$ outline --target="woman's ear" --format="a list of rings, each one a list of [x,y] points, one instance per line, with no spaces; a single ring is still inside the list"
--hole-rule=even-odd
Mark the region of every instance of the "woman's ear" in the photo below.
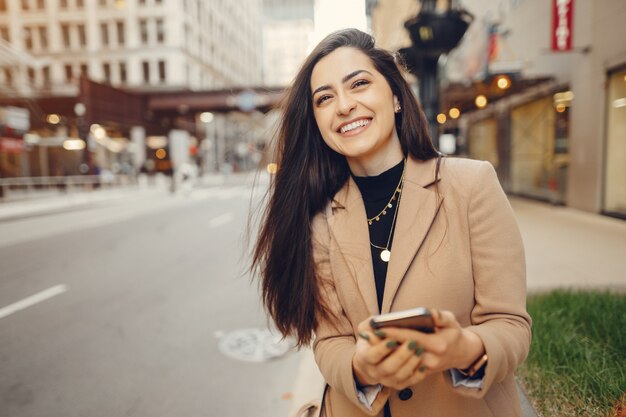
[[[397,113],[401,112],[402,109],[400,104],[399,100],[395,94],[393,97],[394,105],[394,109],[395,113]]]

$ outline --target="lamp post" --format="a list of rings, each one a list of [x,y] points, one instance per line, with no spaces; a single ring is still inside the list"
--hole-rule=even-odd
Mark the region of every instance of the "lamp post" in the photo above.
[[[76,120],[77,128],[78,138],[85,142],[85,146],[83,152],[83,162],[80,167],[80,172],[83,174],[88,174],[90,168],[89,147],[87,142],[87,138],[85,134],[84,123],[84,116],[87,110],[85,105],[81,102],[77,102],[74,106],[74,112],[76,116]]]
[[[200,114],[200,121],[204,124],[205,130],[205,139],[204,139],[207,144],[211,143],[211,124],[214,120],[214,115],[210,112],[204,112]],[[214,149],[214,170],[216,173],[219,172],[219,152],[218,147],[217,138],[216,136],[213,143]]]
[[[399,51],[414,74],[419,78],[419,94],[429,125],[433,143],[438,147],[438,126],[436,118],[439,111],[439,88],[438,65],[439,58],[449,52],[457,46],[473,19],[471,14],[457,5],[452,8],[451,3],[457,3],[453,0],[447,1],[444,9],[437,9],[435,0],[422,0],[420,12],[413,18],[405,22],[405,27],[409,32],[412,43],[411,47],[402,49]]]

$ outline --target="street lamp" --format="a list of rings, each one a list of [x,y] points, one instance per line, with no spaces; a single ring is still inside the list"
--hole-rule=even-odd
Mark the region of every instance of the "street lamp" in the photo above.
[[[205,128],[205,142],[209,145],[211,138],[211,130],[210,125],[214,120],[214,114],[210,112],[204,112],[200,114],[200,121],[204,124]],[[215,136],[214,145],[214,169],[216,173],[219,172],[219,153],[217,140],[217,136]]]
[[[399,51],[411,70],[419,78],[419,94],[424,111],[429,122],[431,135],[434,145],[438,145],[438,137],[437,116],[439,112],[439,90],[438,63],[440,56],[447,54],[457,46],[473,19],[473,15],[457,6],[455,0],[448,0],[446,6],[443,10],[437,8],[434,0],[422,0],[420,11],[417,16],[405,22],[405,27],[408,31],[412,42],[412,46]]]
[[[87,139],[84,134],[84,116],[86,113],[86,107],[82,102],[77,102],[74,106],[73,110],[77,118],[76,119],[78,138],[82,140],[87,144]],[[80,166],[80,172],[83,174],[88,174],[89,170],[89,151],[88,146],[84,146],[83,155],[83,162]]]

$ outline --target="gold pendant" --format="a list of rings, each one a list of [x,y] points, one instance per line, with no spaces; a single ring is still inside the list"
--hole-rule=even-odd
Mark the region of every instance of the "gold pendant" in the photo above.
[[[386,249],[382,251],[380,255],[381,260],[385,262],[389,262],[390,258],[390,255],[392,253],[388,250]]]

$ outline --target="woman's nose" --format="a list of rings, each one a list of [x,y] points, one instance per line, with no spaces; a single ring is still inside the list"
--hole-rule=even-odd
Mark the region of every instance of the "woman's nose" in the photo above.
[[[337,97],[337,115],[343,115],[348,114],[353,111],[356,106],[355,100],[348,94],[339,94]]]

